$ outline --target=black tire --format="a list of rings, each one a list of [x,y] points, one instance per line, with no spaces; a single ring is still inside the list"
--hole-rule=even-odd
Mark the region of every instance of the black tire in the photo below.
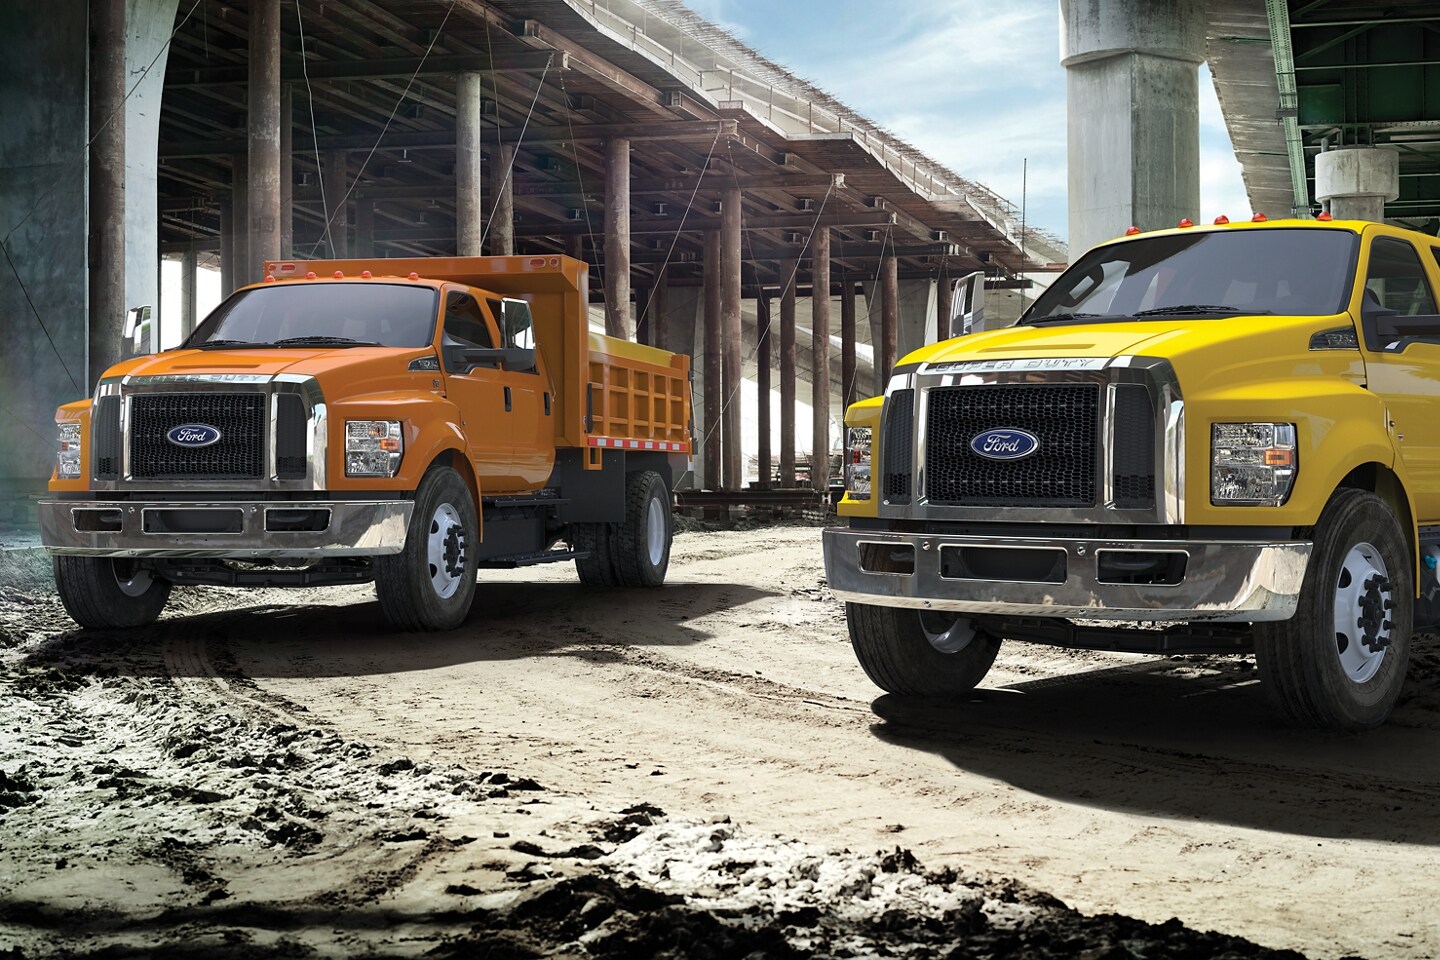
[[[658,587],[664,583],[673,539],[672,498],[661,476],[652,470],[628,474],[626,485],[626,515],[611,541],[611,551],[620,584],[629,587]]]
[[[1400,522],[1382,499],[1366,491],[1344,489],[1337,491],[1323,511],[1314,531],[1314,545],[1294,617],[1286,621],[1255,624],[1254,635],[1258,672],[1272,706],[1286,720],[1297,725],[1351,732],[1383,724],[1400,696],[1407,671],[1413,623],[1413,588],[1411,550]]]
[[[398,629],[411,632],[448,630],[459,626],[469,614],[476,587],[476,549],[478,545],[476,507],[468,487],[455,469],[442,465],[427,472],[418,487],[404,549],[399,553],[375,558],[375,588],[382,610],[390,623]]]
[[[865,673],[878,687],[892,694],[926,697],[954,696],[972,689],[985,677],[996,657],[1002,640],[978,631],[966,646],[954,653],[943,653],[930,642],[929,635],[943,633],[956,626],[964,630],[963,615],[866,604],[846,603],[846,616],[852,647]]]
[[[615,534],[615,523],[574,523],[572,527],[572,547],[584,555],[576,558],[576,568],[580,581],[587,586],[606,587],[618,586],[620,582],[612,552],[612,539]]]
[[[122,629],[144,626],[155,622],[167,603],[172,585],[167,581],[154,577],[151,571],[128,559],[63,555],[53,558],[53,570],[58,594],[67,612],[76,623],[86,629]]]

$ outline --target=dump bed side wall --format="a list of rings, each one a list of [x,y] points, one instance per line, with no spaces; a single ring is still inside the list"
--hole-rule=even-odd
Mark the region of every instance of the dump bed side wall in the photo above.
[[[587,386],[588,442],[589,446],[690,453],[690,357],[598,334],[589,335],[588,382]]]

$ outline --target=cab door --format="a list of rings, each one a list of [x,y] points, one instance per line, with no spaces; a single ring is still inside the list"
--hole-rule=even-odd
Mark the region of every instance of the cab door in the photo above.
[[[1440,521],[1440,397],[1440,319],[1429,271],[1421,254],[1408,239],[1380,234],[1371,237],[1360,307],[1369,388],[1386,402],[1393,424],[1392,433],[1411,481],[1420,523]]]
[[[512,488],[514,480],[514,439],[513,418],[506,412],[507,377],[497,361],[476,364],[464,361],[462,351],[473,348],[497,348],[500,344],[498,330],[477,298],[462,288],[450,288],[446,292],[441,352],[447,395],[459,408],[468,454],[484,494]]]
[[[532,490],[542,488],[552,473],[555,457],[555,420],[553,388],[535,340],[533,324],[528,304],[521,300],[487,298],[486,305],[497,322],[507,347],[532,351],[534,363],[507,365],[502,375],[506,390],[507,412],[512,420],[515,478],[519,489]]]

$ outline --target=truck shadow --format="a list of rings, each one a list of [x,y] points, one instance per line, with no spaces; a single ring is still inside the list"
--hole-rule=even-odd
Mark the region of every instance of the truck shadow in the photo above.
[[[1234,670],[1207,677],[1185,676],[1172,661],[1158,661],[976,690],[961,702],[938,703],[886,695],[873,702],[873,735],[889,744],[939,755],[956,767],[1058,801],[1135,814],[1211,822],[1320,838],[1376,840],[1431,845],[1440,844],[1440,686],[1430,677],[1412,675],[1401,703],[1387,726],[1354,736],[1284,728],[1268,711],[1260,684]]]
[[[60,666],[83,675],[182,676],[318,677],[373,675],[435,669],[465,663],[570,655],[594,660],[617,659],[631,646],[681,646],[705,642],[712,634],[689,623],[698,616],[753,602],[771,594],[747,585],[719,583],[671,583],[655,590],[590,588],[576,583],[480,583],[469,618],[452,632],[406,633],[393,630],[374,599],[343,605],[249,605],[167,617],[149,627],[125,631],[71,631],[39,645],[26,659],[31,666]],[[191,652],[187,657],[172,654],[180,648]]]

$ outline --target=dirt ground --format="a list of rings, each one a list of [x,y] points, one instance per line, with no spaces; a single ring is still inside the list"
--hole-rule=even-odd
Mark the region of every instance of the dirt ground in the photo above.
[[[1007,643],[983,687],[960,703],[911,703],[878,693],[853,660],[840,605],[824,584],[817,527],[785,526],[678,535],[668,585],[650,592],[583,589],[569,566],[484,575],[469,623],[444,636],[389,633],[369,587],[308,591],[179,590],[158,626],[130,633],[77,632],[49,592],[0,586],[0,959],[62,956],[767,957],[1432,957],[1440,952],[1440,644],[1420,637],[1406,697],[1386,728],[1353,738],[1285,730],[1270,720],[1249,659],[1089,654]]]

